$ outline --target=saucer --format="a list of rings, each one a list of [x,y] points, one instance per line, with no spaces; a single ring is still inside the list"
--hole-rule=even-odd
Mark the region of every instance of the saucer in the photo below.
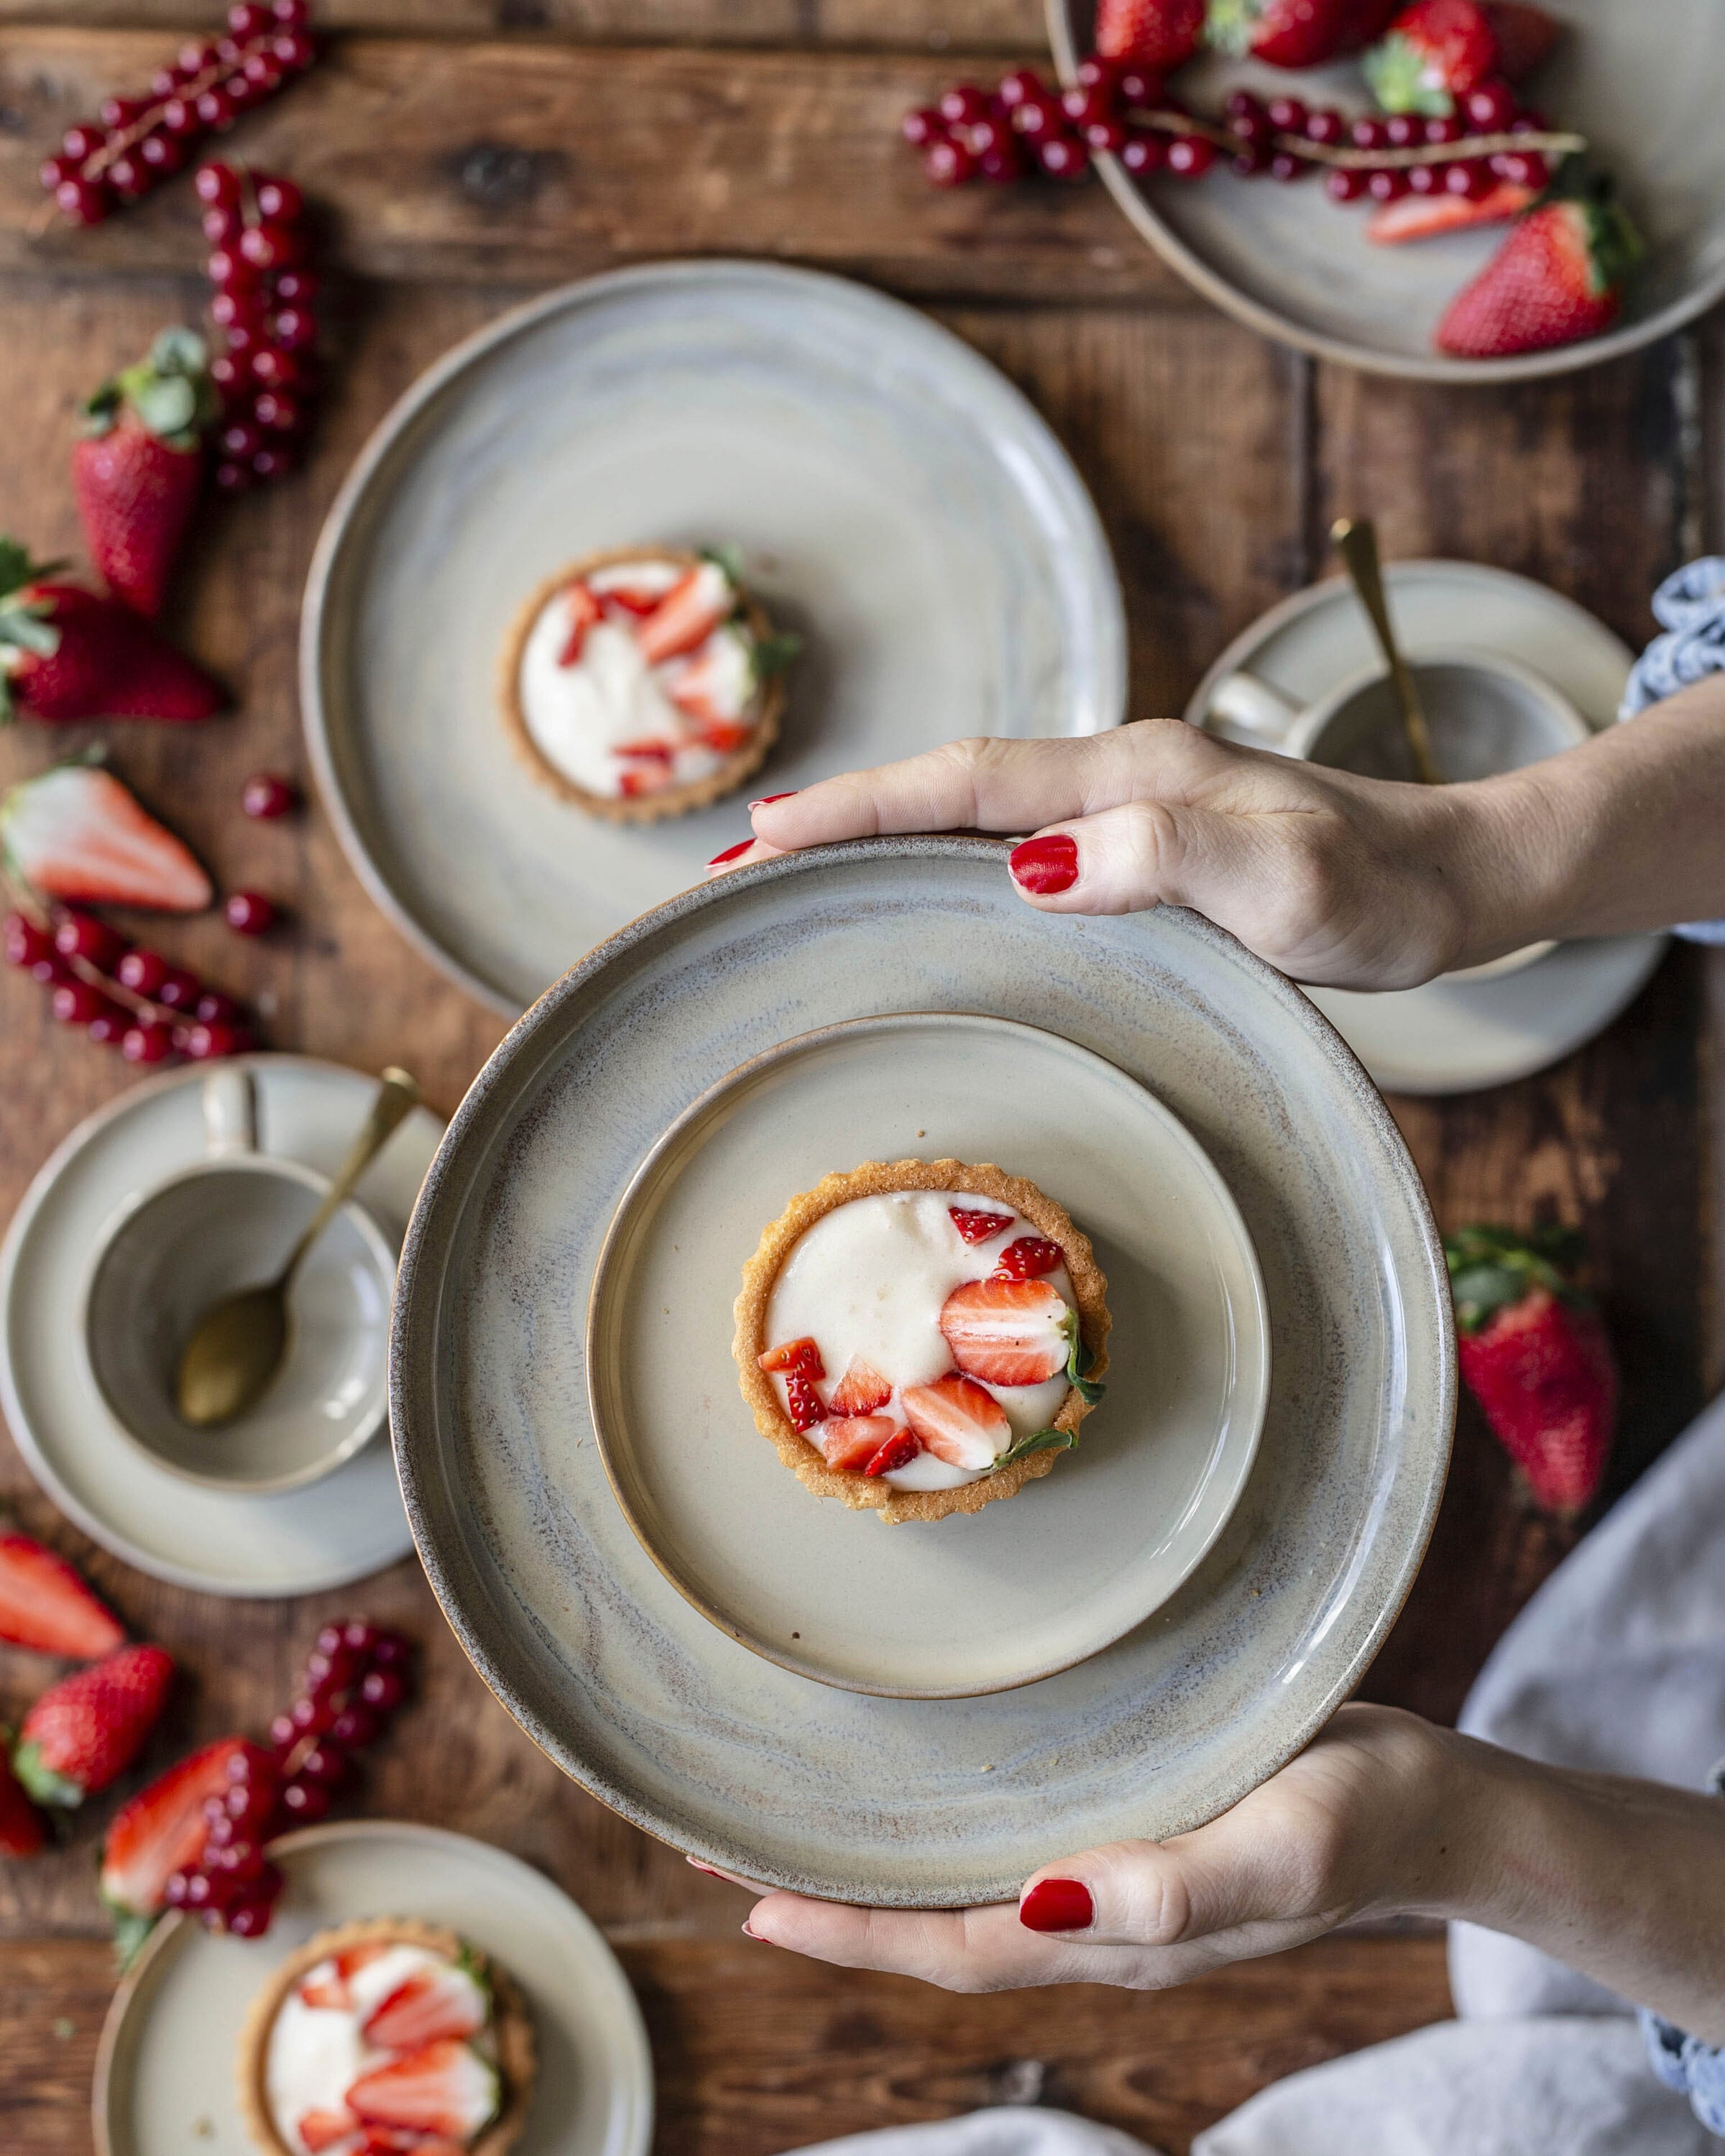
[[[316,1933],[366,1917],[393,1915],[449,1928],[494,1958],[521,1984],[535,2026],[539,2066],[526,2123],[513,2156],[647,2156],[654,2118],[652,2067],[644,2027],[631,1987],[600,1932],[568,1897],[540,1873],[498,1848],[458,1834],[414,1824],[368,1820],[317,1826],[282,1837],[269,1851],[285,1874],[285,1889],[268,1935],[255,1942],[210,1935],[196,1922],[171,1913],[158,1924],[112,2001],[100,2043],[91,2104],[97,2156],[257,2156],[236,2100],[234,2058],[250,2003],[276,1968]]]
[[[1635,935],[1574,941],[1498,978],[1450,976],[1409,990],[1369,993],[1314,986],[1305,990],[1387,1091],[1438,1096],[1476,1091],[1527,1077],[1555,1063],[1605,1029],[1640,991],[1664,952],[1664,936]],[[1609,629],[1571,600],[1526,578],[1480,564],[1409,559],[1386,564],[1384,573],[1399,639],[1414,654],[1461,643],[1519,664],[1552,683],[1596,732],[1613,724],[1634,654]],[[1290,597],[1250,625],[1215,661],[1185,707],[1189,722],[1203,725],[1215,685],[1235,670],[1253,673],[1302,708],[1317,702],[1340,680],[1369,668],[1377,654],[1369,627],[1347,580],[1335,578]],[[1224,737],[1247,739],[1220,723],[1211,729]]]
[[[730,1636],[790,1671],[853,1691],[927,1700],[1024,1686],[1093,1656],[1166,1602],[1218,1539],[1247,1478],[1262,1428],[1270,1377],[1263,1281],[1229,1188],[1187,1129],[1143,1086],[1092,1052],[1036,1028],[987,1017],[927,1014],[858,1019],[793,1040],[730,1074],[673,1124],[629,1186],[600,1251],[588,1312],[586,1371],[594,1433],[616,1496],[641,1543],[678,1590]],[[907,1158],[995,1163],[1055,1196],[1090,1235],[1110,1286],[1109,1389],[1070,1452],[1010,1501],[941,1522],[893,1525],[810,1495],[761,1436],[736,1380],[732,1304],[765,1222],[832,1169]]]
[[[204,1070],[194,1065],[138,1085],[73,1130],[35,1178],[0,1245],[0,1404],[30,1472],[61,1510],[95,1541],[150,1575],[213,1594],[269,1597],[309,1593],[363,1578],[406,1555],[413,1546],[386,1444],[374,1442],[315,1486],[261,1497],[198,1487],[155,1460],[117,1424],[105,1404],[88,1358],[82,1331],[82,1289],[100,1239],[120,1209],[139,1190],[206,1158],[201,1096]],[[337,1169],[375,1094],[376,1081],[365,1073],[286,1054],[244,1059],[255,1080],[263,1147],[328,1174]],[[414,1111],[360,1183],[359,1194],[395,1252],[440,1133],[439,1121],[424,1108]]]

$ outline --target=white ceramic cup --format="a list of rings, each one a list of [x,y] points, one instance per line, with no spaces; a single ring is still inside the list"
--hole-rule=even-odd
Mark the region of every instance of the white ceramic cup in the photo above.
[[[387,1409],[387,1340],[397,1258],[376,1222],[356,1200],[341,1207],[302,1264],[289,1295],[290,1333],[281,1370],[248,1413],[218,1429],[195,1429],[179,1417],[173,1386],[180,1354],[198,1319],[223,1295],[273,1278],[329,1188],[329,1179],[302,1163],[259,1150],[252,1074],[242,1065],[220,1064],[203,1081],[206,1158],[132,1194],[103,1229],[85,1286],[84,1337],[93,1378],[119,1429],[167,1471],[203,1486],[260,1496],[301,1487],[331,1473],[356,1455],[381,1429]]]
[[[1568,699],[1538,673],[1498,654],[1465,647],[1443,647],[1410,654],[1439,770],[1448,782],[1474,780],[1523,767],[1586,742],[1593,730]],[[1291,756],[1377,778],[1412,781],[1415,776],[1392,681],[1382,668],[1369,668],[1348,677],[1316,702],[1301,709],[1261,679],[1242,670],[1223,677],[1211,694],[1209,716],[1245,733],[1257,744]],[[1480,981],[1518,972],[1557,947],[1548,938],[1442,977],[1452,981]]]

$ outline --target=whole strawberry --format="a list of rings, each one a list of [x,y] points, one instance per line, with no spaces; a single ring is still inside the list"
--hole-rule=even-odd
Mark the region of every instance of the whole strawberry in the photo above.
[[[83,408],[83,433],[73,452],[73,486],[92,561],[112,593],[139,613],[152,619],[161,609],[172,571],[202,489],[204,436],[218,414],[218,399],[208,376],[207,346],[195,332],[182,327],[161,331],[146,357],[102,386]]]
[[[1494,1432],[1524,1475],[1537,1505],[1566,1517],[1582,1511],[1599,1492],[1615,1434],[1620,1385],[1613,1353],[1599,1317],[1573,1279],[1579,1240],[1567,1229],[1518,1230],[1476,1224],[1446,1240],[1445,1252],[1456,1316],[1460,1370]]]
[[[1205,34],[1210,45],[1238,57],[1250,57],[1286,69],[1304,69],[1324,64],[1357,41],[1358,0],[1209,0]]]
[[[1517,80],[1544,59],[1560,33],[1554,21],[1527,0],[1412,0],[1393,19],[1386,34],[1367,54],[1362,68],[1379,107],[1387,111],[1444,117],[1454,113],[1458,100],[1492,78]]]
[[[1098,0],[1094,28],[1095,51],[1104,59],[1127,61],[1158,74],[1171,73],[1194,56],[1203,38],[1207,0]]]
[[[131,608],[54,578],[59,565],[33,565],[23,546],[0,537],[0,724],[18,714],[50,723],[96,718],[141,717],[177,721],[202,721],[223,707],[223,693],[214,680],[169,644]]]
[[[131,1645],[79,1671],[54,1686],[31,1707],[21,1727],[12,1763],[18,1779],[29,1795],[42,1804],[74,1807],[121,1775],[141,1751],[165,1702],[174,1664],[165,1650],[155,1645]]]
[[[1435,332],[1438,349],[1457,357],[1490,358],[1557,346],[1600,334],[1620,313],[1626,282],[1643,249],[1635,230],[1604,179],[1572,187],[1564,174],[1558,187],[1519,218],[1491,263],[1453,300]]]

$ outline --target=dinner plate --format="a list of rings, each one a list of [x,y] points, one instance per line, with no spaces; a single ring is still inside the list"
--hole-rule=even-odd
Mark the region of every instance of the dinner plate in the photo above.
[[[1431,1096],[1475,1091],[1526,1077],[1558,1061],[1606,1028],[1640,991],[1662,955],[1667,938],[1656,934],[1571,941],[1515,973],[1493,979],[1441,978],[1412,990],[1368,993],[1320,987],[1306,990],[1356,1051],[1377,1083],[1392,1091]],[[1464,643],[1527,667],[1558,688],[1594,729],[1613,724],[1633,657],[1626,644],[1598,619],[1566,597],[1520,575],[1479,564],[1415,558],[1387,564],[1384,573],[1400,641],[1414,654]],[[1370,629],[1347,581],[1335,578],[1293,595],[1252,623],[1215,660],[1185,708],[1189,722],[1204,725],[1216,684],[1230,673],[1246,670],[1302,707],[1378,661]]]
[[[674,1123],[626,1191],[600,1255],[589,1307],[585,1362],[593,1426],[618,1499],[649,1556],[698,1609],[752,1650],[805,1676],[860,1691],[935,1699],[1009,1689],[1073,1665],[1117,1639],[1167,1600],[1216,1540],[1246,1480],[1262,1424],[1270,1373],[1263,1285],[1238,1208],[1200,1147],[1147,1091],[1101,1058],[1047,1031],[993,1018],[934,1013],[861,1019],[803,1036],[734,1071]],[[736,1379],[732,1303],[766,1221],[833,1169],[909,1158],[991,1162],[1027,1177],[1069,1209],[1091,1239],[1110,1287],[1109,1390],[1071,1453],[1013,1500],[941,1522],[894,1524],[813,1496],[760,1435]]]
[[[781,738],[749,790],[773,793],[970,734],[1083,735],[1117,725],[1125,710],[1126,638],[1119,586],[1094,507],[1065,452],[1023,395],[959,339],[903,304],[831,276],[772,264],[712,261],[650,265],[573,284],[502,318],[445,356],[403,399],[373,436],[330,513],[311,569],[301,638],[302,705],[318,786],[357,874],[405,934],[476,996],[513,1014],[596,942],[701,875],[706,861],[745,829],[742,798],[651,826],[607,824],[552,796],[512,753],[496,706],[498,656],[514,615],[536,586],[583,553],[634,541],[737,545],[774,620],[803,637]]]
[[[190,1066],[139,1084],[76,1127],[37,1174],[0,1245],[0,1405],[27,1466],[53,1502],[92,1538],[142,1572],[214,1595],[270,1597],[311,1593],[362,1578],[407,1555],[413,1545],[387,1445],[374,1440],[341,1467],[310,1487],[265,1496],[196,1486],[157,1460],[125,1432],[109,1410],[88,1359],[82,1324],[83,1291],[99,1239],[121,1208],[141,1189],[205,1158],[202,1068]],[[269,1054],[244,1059],[255,1079],[260,1147],[332,1174],[340,1166],[377,1091],[367,1074],[298,1055]],[[423,1106],[408,1116],[362,1180],[357,1193],[394,1252],[443,1126]]]
[[[1140,235],[1198,291],[1257,331],[1324,358],[1384,373],[1446,382],[1510,381],[1589,367],[1646,346],[1697,317],[1725,293],[1725,132],[1717,126],[1715,87],[1725,72],[1725,14],[1712,0],[1547,0],[1566,28],[1560,47],[1527,86],[1532,103],[1589,139],[1590,163],[1614,175],[1646,245],[1620,323],[1603,336],[1553,349],[1490,361],[1452,358],[1433,349],[1432,336],[1450,301],[1502,245],[1503,225],[1391,248],[1371,244],[1363,234],[1370,205],[1330,203],[1316,178],[1291,186],[1218,168],[1195,184],[1160,177],[1141,188],[1111,155],[1096,160],[1108,190]],[[1361,113],[1371,108],[1357,61],[1299,73],[1209,56],[1181,71],[1178,89],[1197,111],[1219,113],[1227,92],[1240,85]],[[1091,38],[1091,0],[1044,0],[1057,68],[1067,78]]]
[[[1419,1562],[1442,1486],[1454,1405],[1452,1333],[1444,1263],[1420,1181],[1380,1098],[1328,1023],[1287,982],[1211,924],[1181,909],[1097,918],[1040,913],[1015,896],[1000,840],[950,836],[879,838],[759,863],[665,903],[588,956],[516,1024],[468,1092],[430,1171],[405,1245],[392,1342],[391,1415],[404,1494],[429,1578],[479,1671],[548,1755],[627,1817],[702,1860],[774,1883],[854,1901],[932,1907],[1007,1897],[1045,1858],[1122,1835],[1174,1834],[1223,1810],[1296,1751],[1348,1692],[1387,1631]],[[1209,1554],[1151,1618],[1076,1666],[1030,1685],[965,1699],[886,1698],[820,1684],[750,1651],[691,1608],[644,1552],[610,1491],[585,1404],[584,1313],[598,1252],[629,1182],[675,1120],[729,1072],[799,1036],[855,1018],[937,1010],[1017,1020],[1086,1048],[1149,1091],[1203,1147],[1238,1207],[1262,1274],[1272,1342],[1265,1429],[1245,1489]],[[760,1222],[773,1217],[788,1183],[768,1143],[758,1157]],[[1094,1460],[1128,1418],[1117,1389],[1097,1416]],[[1081,1460],[999,1510],[1033,1513]],[[888,1556],[899,1528],[865,1522],[860,1548]]]
[[[99,2156],[257,2156],[237,2103],[234,2057],[249,2005],[275,1968],[317,1932],[371,1917],[403,1917],[450,1928],[497,1959],[524,1990],[537,2039],[538,2072],[526,2125],[513,2156],[646,2156],[654,2110],[651,2061],[639,2010],[626,1978],[597,1927],[553,1882],[503,1851],[459,1834],[404,1822],[363,1821],[317,1826],[283,1837],[270,1847],[286,1882],[269,1933],[253,1942],[208,1934],[193,1920],[171,1914],[158,1925],[111,2004],[99,2050],[91,2108]]]

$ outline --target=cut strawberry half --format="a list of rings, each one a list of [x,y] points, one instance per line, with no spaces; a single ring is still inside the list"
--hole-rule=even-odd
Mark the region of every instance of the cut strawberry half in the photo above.
[[[892,1389],[888,1380],[860,1356],[850,1358],[841,1380],[830,1396],[829,1410],[834,1416],[865,1416],[872,1414],[889,1401]]]
[[[352,2010],[354,2002],[351,1989],[352,1979],[356,1973],[388,1950],[382,1941],[369,1941],[344,1950],[331,1958],[329,1974],[315,1974],[299,1987],[299,1998],[309,2007],[347,2012]]]
[[[665,592],[641,587],[610,584],[596,595],[600,605],[608,615],[614,613],[636,619],[644,618],[654,613],[666,596]]]
[[[1064,1255],[1059,1245],[1045,1238],[1030,1236],[1019,1238],[1009,1245],[999,1258],[992,1277],[996,1280],[1023,1281],[1041,1277],[1056,1270],[1064,1263]]]
[[[317,2108],[301,2115],[295,2123],[295,2130],[305,2149],[314,2156],[360,2131],[359,2123],[348,2111]]]
[[[20,1531],[0,1533],[0,1640],[48,1654],[84,1661],[95,1660],[116,1650],[125,1640],[124,1629],[66,1559]]]
[[[865,1414],[828,1420],[821,1433],[820,1444],[828,1465],[837,1471],[860,1472],[869,1471],[870,1462],[900,1429],[888,1415]]]
[[[100,1894],[115,1918],[122,1960],[131,1957],[165,1905],[168,1876],[196,1863],[204,1847],[208,1824],[203,1810],[206,1798],[225,1792],[240,1775],[272,1792],[278,1778],[274,1759],[264,1748],[242,1738],[230,1736],[208,1744],[174,1765],[128,1800],[111,1820],[104,1840],[100,1881]]]
[[[910,1430],[900,1428],[882,1444],[862,1471],[869,1477],[876,1477],[898,1470],[906,1466],[924,1449],[922,1441]]]
[[[812,1337],[804,1337],[762,1353],[757,1358],[761,1369],[769,1373],[782,1374],[798,1369],[815,1381],[824,1379],[827,1374],[816,1342]]]
[[[968,1377],[952,1373],[928,1386],[909,1389],[902,1396],[901,1406],[911,1430],[930,1452],[952,1466],[976,1472],[988,1468],[1011,1441],[1011,1424],[1004,1409],[982,1386]]]
[[[973,1246],[990,1240],[1010,1228],[1014,1223],[1012,1216],[957,1207],[949,1207],[949,1214],[958,1233],[967,1244]]]
[[[1455,194],[1409,195],[1374,212],[1364,226],[1366,238],[1375,244],[1393,245],[1409,243],[1514,218],[1534,200],[1533,189],[1517,182],[1501,181],[1476,201]]]
[[[588,630],[603,618],[600,602],[583,583],[578,581],[568,586],[567,595],[569,607],[567,637],[557,659],[560,668],[572,668],[581,661]]]
[[[987,1383],[1008,1388],[1040,1384],[1065,1368],[1071,1352],[1071,1311],[1055,1289],[1045,1281],[988,1280],[963,1284],[948,1297],[939,1316],[939,1327],[961,1371]]]
[[[673,587],[651,613],[641,620],[635,631],[637,644],[646,663],[655,665],[696,649],[736,609],[737,595],[725,572],[714,562],[706,562],[691,570]]]
[[[815,1390],[814,1377],[800,1365],[784,1373],[788,1413],[795,1430],[804,1433],[827,1417],[828,1410]]]
[[[489,2020],[490,2005],[486,1989],[464,1958],[461,1962],[416,1969],[384,1999],[362,2025],[361,2034],[375,2048],[393,2051],[415,2051],[443,2039],[462,2039],[475,2034]]]
[[[497,2113],[500,2085],[496,2070],[467,2043],[445,2039],[397,2057],[361,2076],[346,2092],[346,2107],[364,2123],[449,2136],[460,2143],[469,2141]]]
[[[67,763],[15,785],[0,798],[0,857],[38,893],[74,904],[113,903],[172,912],[195,912],[209,906],[213,895],[211,880],[183,843],[146,813],[121,781],[104,769],[85,763]]]

